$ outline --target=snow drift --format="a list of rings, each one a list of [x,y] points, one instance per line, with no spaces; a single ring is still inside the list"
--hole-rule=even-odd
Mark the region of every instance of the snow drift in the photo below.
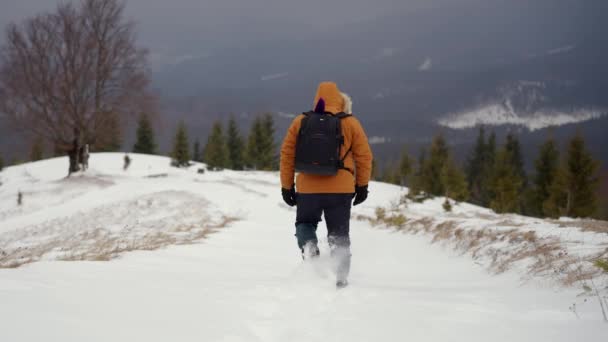
[[[578,286],[564,287],[544,277],[522,282],[527,270],[523,264],[496,275],[486,271],[489,258],[482,250],[474,260],[465,252],[432,242],[439,223],[458,220],[465,230],[490,230],[502,220],[516,221],[518,230],[555,234],[556,228],[547,229],[542,220],[498,215],[467,204],[456,205],[452,214],[443,213],[439,200],[404,206],[400,200],[407,189],[380,183],[370,183],[370,200],[353,209],[351,226],[353,261],[350,287],[336,292],[328,258],[327,241],[321,237],[322,257],[317,263],[303,263],[296,246],[293,224],[295,211],[281,202],[277,172],[197,172],[201,164],[185,169],[170,168],[168,158],[133,154],[130,170],[122,171],[122,154],[92,154],[89,172],[65,179],[66,158],[59,158],[7,168],[0,173],[0,263],[0,270],[0,341],[137,341],[380,341],[444,341],[449,340],[492,341],[604,341],[607,331],[597,299]],[[576,224],[567,222],[562,241],[571,253],[579,251],[581,255],[607,247],[604,235],[575,228]],[[407,216],[403,227],[374,222],[378,206]],[[17,192],[23,192],[23,206],[16,205]],[[427,234],[423,219],[433,219]],[[321,223],[318,235],[325,234]]]

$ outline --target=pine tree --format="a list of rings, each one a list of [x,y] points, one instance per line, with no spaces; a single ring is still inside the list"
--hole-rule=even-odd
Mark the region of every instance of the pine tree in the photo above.
[[[278,169],[278,159],[274,137],[275,130],[274,125],[274,120],[271,114],[267,114],[262,117],[257,117],[253,122],[249,137],[247,149],[247,163],[249,167],[258,170],[264,170],[268,171]]]
[[[445,191],[443,184],[439,181],[444,166],[448,160],[449,156],[449,151],[445,140],[441,134],[439,134],[434,138],[430,148],[430,154],[428,159],[426,160],[422,170],[422,182],[423,190],[430,195],[435,196],[440,196],[444,195]]]
[[[495,132],[492,132],[488,138],[488,142],[486,146],[486,158],[489,164],[493,165],[495,161],[497,152],[496,143],[496,136]]]
[[[248,142],[246,150],[246,161],[247,167],[251,168],[255,170],[261,169],[261,163],[259,158],[260,148],[263,138],[263,131],[261,119],[258,117],[256,117],[253,122],[249,133]]]
[[[2,171],[4,167],[4,161],[1,155],[0,156],[0,171]]]
[[[190,157],[188,136],[184,122],[182,120],[178,126],[174,141],[174,145],[172,155],[173,160],[172,164],[177,167],[185,167],[189,166]]]
[[[216,121],[213,126],[206,145],[204,149],[204,160],[205,162],[211,170],[220,170],[227,167],[229,162],[228,149],[224,135],[221,121]]]
[[[487,154],[487,147],[485,139],[485,131],[483,126],[480,127],[477,139],[470,156],[469,156],[466,167],[466,175],[472,202],[479,205],[484,205],[484,200],[482,194],[485,183],[483,178],[485,174]]]
[[[520,195],[523,182],[512,162],[513,157],[508,149],[505,146],[497,155],[495,160],[493,174],[491,180],[491,188],[493,195],[490,206],[496,213],[519,213],[521,209],[520,202]]]
[[[422,149],[418,158],[417,167],[412,177],[409,187],[408,197],[412,199],[418,200],[422,200],[428,197],[428,193],[425,193],[424,188],[424,168],[426,164],[426,150]]]
[[[597,172],[599,168],[599,163],[595,161],[587,150],[582,136],[578,133],[569,143],[565,161],[558,171],[552,185],[550,186],[549,197],[543,205],[544,213],[551,217],[567,216],[572,217],[590,217],[596,212],[598,200],[596,191],[595,190],[598,184]]]
[[[511,157],[511,162],[517,175],[522,182],[522,186],[520,188],[518,196],[519,200],[519,208],[518,213],[529,214],[526,210],[526,196],[525,192],[528,187],[527,175],[525,171],[523,157],[519,141],[515,135],[511,132],[507,135],[505,145],[504,147],[508,150]]]
[[[202,161],[202,157],[200,147],[200,143],[198,139],[197,138],[193,146],[193,153],[192,160],[196,162],[200,162]]]
[[[383,182],[396,185],[401,185],[401,179],[400,170],[398,166],[394,162],[392,163],[388,162],[385,166],[382,173],[381,180]]]
[[[497,151],[496,140],[496,136],[495,132],[492,132],[489,137],[487,142],[483,166],[481,180],[482,178],[481,191],[481,205],[485,207],[490,207],[490,203],[494,195],[492,191],[492,182],[494,167],[496,159]]]
[[[276,146],[275,141],[275,134],[274,119],[271,113],[267,113],[262,118],[262,135],[261,144],[259,145],[260,159],[260,169],[267,171],[278,170],[278,158]]]
[[[551,185],[553,184],[559,167],[559,153],[554,140],[550,137],[540,148],[539,155],[535,162],[535,168],[536,172],[533,179],[534,186],[532,190],[531,202],[529,206],[531,214],[539,216],[547,216],[543,210],[543,203],[549,198]]]
[[[445,197],[450,198],[456,201],[460,202],[468,200],[469,196],[468,187],[465,174],[451,158],[448,159],[443,166],[440,179],[441,182],[445,191]]]
[[[509,133],[506,138],[505,148],[508,150],[511,156],[511,163],[513,164],[517,174],[522,180],[525,187],[527,184],[527,178],[524,166],[523,157],[520,144],[518,139],[513,133]]]
[[[245,165],[244,154],[244,144],[242,136],[241,137],[235,118],[231,117],[228,124],[227,141],[228,152],[229,158],[229,167],[234,170],[243,170]]]
[[[407,147],[404,147],[399,165],[399,172],[398,170],[399,178],[399,185],[405,186],[409,176],[412,172],[413,167],[413,163],[412,159],[409,154]]]
[[[157,143],[156,145],[153,129],[149,118],[147,114],[142,114],[139,119],[138,124],[136,135],[136,143],[134,144],[133,151],[134,153],[151,154],[157,154]]]
[[[31,148],[30,153],[30,161],[38,161],[43,159],[43,153],[44,155],[43,146],[43,142],[41,138],[36,138]]]
[[[542,211],[545,217],[558,218],[562,216],[568,216],[571,198],[571,194],[569,193],[568,184],[567,166],[561,164],[556,173],[553,181],[549,188],[549,197],[542,204]]]

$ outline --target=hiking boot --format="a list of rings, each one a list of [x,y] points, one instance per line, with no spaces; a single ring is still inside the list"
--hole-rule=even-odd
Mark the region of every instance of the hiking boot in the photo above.
[[[348,286],[348,281],[346,280],[340,280],[336,282],[336,288],[338,289],[342,289]]]
[[[316,243],[312,242],[310,242],[306,244],[302,250],[302,258],[305,260],[318,258],[320,255],[320,251]]]

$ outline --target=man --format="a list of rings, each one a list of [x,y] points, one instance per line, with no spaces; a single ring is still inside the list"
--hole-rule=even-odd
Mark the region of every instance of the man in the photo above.
[[[296,232],[297,242],[304,259],[313,258],[319,255],[316,232],[318,224],[324,214],[327,227],[331,256],[336,266],[336,287],[341,288],[346,286],[351,261],[349,227],[351,204],[354,196],[353,205],[358,205],[367,199],[372,163],[372,154],[367,137],[360,123],[351,113],[352,104],[348,96],[340,92],[336,84],[332,82],[324,82],[319,85],[313,106],[314,111],[302,114],[295,118],[287,132],[281,150],[280,170],[283,200],[290,206],[297,205]],[[294,174],[298,172],[297,180],[294,185]]]

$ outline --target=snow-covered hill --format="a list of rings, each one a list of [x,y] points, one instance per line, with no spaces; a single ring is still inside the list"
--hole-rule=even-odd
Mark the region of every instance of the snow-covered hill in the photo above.
[[[449,115],[438,120],[438,123],[443,126],[454,129],[463,129],[472,128],[480,125],[491,126],[511,125],[524,127],[531,131],[539,130],[540,129],[578,123],[601,118],[607,113],[596,109],[581,109],[570,111],[546,110],[536,111],[530,114],[519,113],[508,102],[503,104],[493,104]]]
[[[520,81],[506,84],[500,87],[495,95],[491,95],[481,105],[446,115],[438,120],[438,124],[454,129],[465,129],[474,127],[478,125],[496,126],[507,125],[522,126],[532,131],[550,127],[554,127],[578,123],[601,118],[608,113],[607,109],[590,106],[578,105],[561,106],[557,105],[564,93],[570,91],[573,86],[570,82],[554,82],[526,81]],[[554,53],[559,53],[560,49],[556,49]]]
[[[295,210],[282,204],[277,173],[231,171],[198,173],[199,164],[187,169],[170,168],[168,158],[133,154],[130,170],[122,171],[122,154],[92,154],[90,171],[65,179],[66,159],[59,158],[7,168],[0,175],[0,341],[388,341],[573,341],[604,341],[608,333],[608,324],[603,323],[598,297],[587,295],[578,282],[566,288],[543,272],[534,272],[532,278],[524,282],[538,256],[524,253],[551,241],[557,248],[539,258],[563,252],[577,255],[577,261],[599,253],[608,246],[608,234],[582,228],[582,222],[566,220],[551,222],[514,216],[503,216],[466,204],[455,205],[453,213],[443,213],[440,198],[423,204],[405,204],[400,200],[406,189],[380,183],[371,183],[369,200],[352,211],[353,265],[350,288],[335,291],[324,238],[319,262],[303,263],[296,246],[293,224]],[[493,269],[492,258],[510,267],[500,270]],[[604,279],[596,276],[594,286],[602,290]],[[23,206],[17,206],[17,193],[23,193]],[[518,261],[500,259],[518,254]],[[471,236],[479,236],[471,249]]]

